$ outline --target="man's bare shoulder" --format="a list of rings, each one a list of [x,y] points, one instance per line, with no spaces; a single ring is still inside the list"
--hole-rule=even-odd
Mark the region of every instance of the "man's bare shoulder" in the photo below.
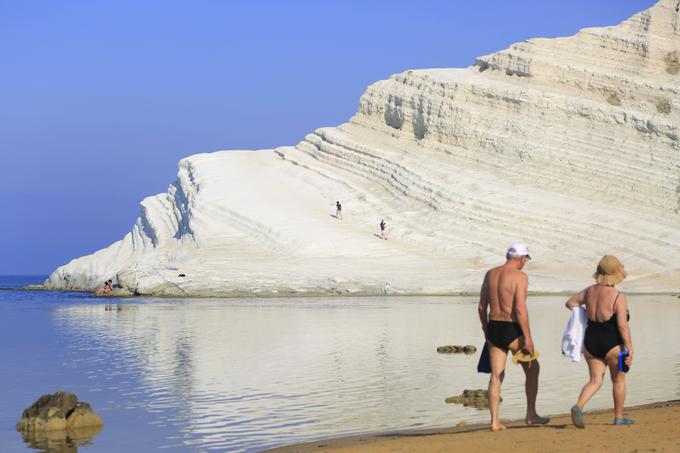
[[[518,269],[510,268],[507,271],[507,275],[512,277],[514,279],[526,280],[528,278],[527,274],[523,271]]]
[[[504,267],[501,265],[492,268],[488,270],[486,274],[487,276],[490,275],[494,274],[501,270]]]

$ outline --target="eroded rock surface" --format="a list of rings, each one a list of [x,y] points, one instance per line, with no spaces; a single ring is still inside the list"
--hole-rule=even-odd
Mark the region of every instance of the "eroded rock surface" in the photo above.
[[[370,85],[360,100],[358,112],[346,124],[314,131],[295,146],[258,151],[228,151],[194,155],[180,160],[178,178],[165,193],[144,199],[133,229],[121,240],[104,249],[56,269],[44,284],[51,289],[94,289],[99,282],[112,278],[131,294],[170,296],[223,296],[303,294],[382,294],[388,284],[392,294],[447,294],[479,290],[480,272],[501,261],[507,244],[518,239],[529,243],[534,258],[529,269],[533,291],[560,291],[581,289],[603,254],[616,254],[625,263],[629,276],[621,287],[627,291],[676,292],[680,281],[680,75],[680,0],[664,0],[615,26],[583,29],[572,37],[528,40],[479,58],[468,68],[410,70]],[[385,218],[389,240],[379,240],[378,223]],[[344,220],[332,216],[337,199],[343,203]]]

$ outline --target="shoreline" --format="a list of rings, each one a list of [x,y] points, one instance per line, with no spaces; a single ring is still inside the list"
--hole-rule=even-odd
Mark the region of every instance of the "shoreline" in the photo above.
[[[410,451],[434,452],[441,451],[510,451],[516,449],[527,451],[573,451],[590,448],[596,451],[631,451],[642,448],[652,451],[656,447],[680,452],[680,400],[670,400],[627,407],[625,413],[635,420],[636,424],[629,426],[612,426],[613,408],[586,412],[586,429],[582,430],[574,427],[568,414],[552,415],[550,424],[543,426],[527,426],[523,420],[504,421],[508,427],[506,431],[498,433],[490,433],[488,423],[479,423],[467,425],[463,422],[455,427],[412,429],[334,437],[262,450],[262,453],[301,453],[325,451],[369,452]],[[653,427],[664,433],[669,435],[662,439]]]
[[[178,298],[197,299],[225,299],[248,298],[278,299],[289,298],[334,297],[342,298],[355,297],[479,297],[480,292],[425,292],[421,293],[411,292],[400,293],[396,292],[387,293],[373,292],[315,292],[310,291],[300,292],[288,292],[268,293],[247,292],[208,296],[204,295],[193,295],[189,294],[180,296],[163,294],[130,294],[126,292],[116,295],[115,290],[112,294],[104,296],[91,296],[95,298],[121,298],[125,299],[146,297],[174,299]],[[31,291],[92,293],[90,290],[78,289],[55,289],[47,288],[43,285],[27,285],[22,287],[10,288],[0,288],[0,291]],[[625,294],[631,296],[670,296],[680,298],[680,292],[673,291],[647,292],[649,291],[638,292],[626,291]],[[528,291],[528,297],[556,296],[572,296],[576,291]]]

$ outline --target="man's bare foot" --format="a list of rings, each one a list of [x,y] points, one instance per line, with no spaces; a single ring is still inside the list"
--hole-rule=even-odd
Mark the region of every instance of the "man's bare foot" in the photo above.
[[[525,418],[525,423],[528,425],[544,425],[550,422],[550,418],[546,417],[542,417],[536,414],[532,417],[529,417]]]
[[[492,424],[490,428],[491,431],[494,432],[502,431],[507,429],[507,427],[501,423],[495,424],[497,425]]]

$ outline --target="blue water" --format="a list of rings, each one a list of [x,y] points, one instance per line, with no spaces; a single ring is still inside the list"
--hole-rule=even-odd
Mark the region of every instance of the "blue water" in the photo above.
[[[451,425],[488,420],[488,412],[444,403],[444,399],[468,388],[485,388],[488,377],[475,372],[477,356],[437,355],[436,346],[447,344],[482,344],[474,297],[291,298],[287,299],[96,299],[85,293],[0,290],[0,452],[26,451],[28,447],[13,427],[24,409],[43,394],[63,390],[74,392],[104,418],[104,428],[81,451],[252,451],[315,439],[349,434]],[[636,363],[628,378],[628,405],[680,398],[680,328],[680,300],[671,296],[630,296],[631,324],[636,350]],[[528,300],[536,349],[541,350],[542,371],[538,407],[545,414],[566,413],[587,378],[585,363],[571,364],[559,355],[559,341],[568,317],[563,297],[539,297]],[[518,367],[509,366],[503,390],[502,416],[511,419],[524,417],[523,379]],[[45,276],[0,278],[0,289],[42,282]],[[612,407],[608,383],[590,403],[591,409]],[[110,302],[116,310],[103,309]]]
[[[0,276],[0,328],[0,341],[3,365],[0,377],[0,452],[26,451],[27,447],[14,427],[23,410],[43,394],[62,390],[76,393],[82,401],[89,402],[104,419],[107,428],[95,437],[97,451],[144,451],[156,446],[167,445],[168,433],[152,427],[171,414],[173,410],[166,410],[162,417],[155,413],[131,406],[124,411],[116,401],[117,388],[111,381],[126,380],[131,387],[139,384],[139,370],[127,366],[116,351],[108,351],[105,345],[91,344],[74,348],[74,340],[81,341],[68,334],[60,323],[55,323],[55,309],[95,304],[103,310],[104,305],[94,301],[87,292],[8,291],[9,288],[42,283],[47,276]]]

